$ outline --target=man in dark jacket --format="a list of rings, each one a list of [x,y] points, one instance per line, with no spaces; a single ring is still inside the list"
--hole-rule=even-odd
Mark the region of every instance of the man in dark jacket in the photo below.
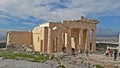
[[[117,58],[117,54],[118,52],[116,48],[114,51],[114,58],[115,62]]]

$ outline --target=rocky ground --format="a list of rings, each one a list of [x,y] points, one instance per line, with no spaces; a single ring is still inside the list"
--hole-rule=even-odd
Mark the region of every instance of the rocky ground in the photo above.
[[[120,68],[120,57],[118,56],[116,61],[115,62],[114,57],[107,57],[103,54],[96,54],[98,55],[94,54],[93,54],[89,55],[89,56],[93,63],[102,65],[103,66],[106,68],[114,68],[114,66],[118,66],[118,68]]]
[[[84,54],[80,55],[82,54],[74,55],[67,55],[59,53],[60,54],[54,54],[59,58],[52,60],[48,60],[47,62],[41,63],[35,62],[31,62],[23,60],[6,59],[2,59],[2,56],[0,59],[0,68],[56,68],[60,65],[64,65],[65,67],[66,68],[95,68],[95,65],[99,64],[100,65],[104,66],[106,68],[114,68],[114,66],[120,66],[120,57],[117,58],[117,61],[115,61],[114,62],[113,57],[107,57],[103,54],[89,54],[89,57]]]
[[[0,68],[56,68],[57,67],[57,63],[54,61],[48,61],[45,63],[29,62],[30,61],[19,60],[7,59],[3,59],[5,60],[0,60]]]

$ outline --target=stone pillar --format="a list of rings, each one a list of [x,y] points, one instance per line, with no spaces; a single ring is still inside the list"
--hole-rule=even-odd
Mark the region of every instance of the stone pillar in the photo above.
[[[76,53],[78,53],[80,48],[79,47],[79,37],[78,34],[75,40],[75,49]]]
[[[62,38],[62,34],[59,30],[58,39],[58,43],[57,50],[58,52],[62,52],[62,45],[63,47]]]
[[[90,30],[88,28],[87,33],[87,39],[86,37],[87,41],[87,49],[89,52],[90,48]]]
[[[47,52],[47,48],[48,42],[47,44],[48,40],[48,28],[46,26],[44,29],[44,40],[43,38],[44,42],[44,50],[45,54]]]
[[[95,52],[96,50],[96,31],[94,30],[92,30],[92,51]]]
[[[40,42],[42,42],[42,46],[41,44],[42,48],[41,52],[44,53],[44,40],[46,39],[44,39]]]
[[[62,33],[62,47],[65,47],[65,33]]]
[[[83,29],[80,29],[79,32],[79,49],[80,47],[83,51],[84,50],[83,39]]]
[[[87,42],[88,41],[87,38],[87,29],[84,29],[83,34],[84,34],[83,37],[84,43],[83,43],[85,48],[84,50],[86,53],[88,45]]]
[[[48,28],[48,43],[47,52],[49,53],[53,53],[53,44],[52,33],[52,29],[50,28]]]
[[[67,48],[67,53],[70,54],[71,54],[71,30],[70,28],[67,32],[67,47],[66,50]]]

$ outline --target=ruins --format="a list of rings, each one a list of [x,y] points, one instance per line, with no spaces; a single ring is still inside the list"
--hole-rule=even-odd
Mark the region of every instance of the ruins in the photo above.
[[[33,49],[36,51],[42,52],[45,53],[53,53],[62,52],[64,48],[65,49],[67,53],[71,53],[72,52],[71,49],[74,48],[76,53],[77,52],[81,49],[84,51],[94,51],[92,52],[96,51],[96,25],[100,22],[95,19],[88,19],[82,16],[81,15],[81,20],[63,20],[62,23],[52,22],[45,23],[40,25],[36,27],[32,30],[30,35],[32,36],[23,37],[24,40],[22,41],[27,41],[23,43],[27,45],[28,45],[27,43],[28,41],[31,42],[29,45],[33,45]],[[10,41],[10,37],[8,36],[9,32],[7,34],[7,45],[11,44],[10,43],[14,44],[14,42]],[[92,45],[90,45],[90,32],[91,30],[92,38]],[[19,42],[19,39],[21,38],[16,39],[18,40],[16,44],[22,42]],[[31,39],[29,40],[25,39],[27,38]],[[15,35],[18,36],[20,35]],[[11,36],[13,36],[12,34]]]
[[[31,32],[19,31],[11,31],[7,32],[7,44],[6,42],[8,48],[9,47],[20,47],[21,45],[25,45],[29,47],[32,45],[32,33]]]

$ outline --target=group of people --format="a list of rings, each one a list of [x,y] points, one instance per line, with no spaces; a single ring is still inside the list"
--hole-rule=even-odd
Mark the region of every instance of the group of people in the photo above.
[[[114,60],[116,60],[118,55],[118,53],[120,57],[120,52],[119,54],[117,49],[106,49],[106,56],[109,57],[114,57]]]
[[[105,52],[106,57],[114,57],[114,60],[116,60],[119,55],[120,58],[120,52],[118,52],[118,49],[106,49],[106,54]],[[88,55],[88,51],[85,51],[85,52],[81,49],[79,49],[79,52],[80,54],[85,53],[86,55],[87,57]],[[63,54],[64,53],[66,53],[66,47],[62,47]],[[75,49],[73,48],[71,48],[72,54],[75,54]]]
[[[66,53],[66,47],[62,47],[62,52],[65,53]],[[75,48],[71,48],[72,54],[75,54]],[[81,48],[79,51],[80,54],[84,53],[84,52]]]

